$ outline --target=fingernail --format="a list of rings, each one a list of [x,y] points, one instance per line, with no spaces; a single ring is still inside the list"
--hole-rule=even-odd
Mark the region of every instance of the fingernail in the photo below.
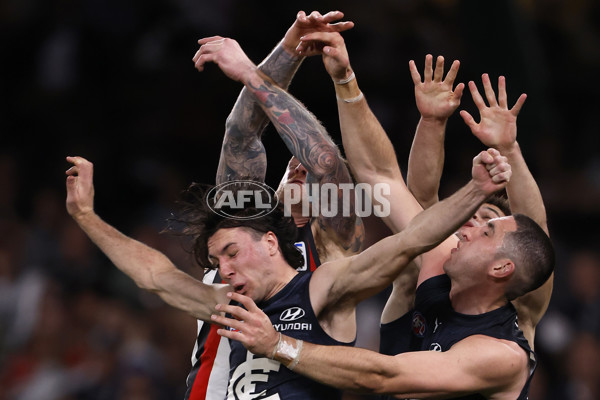
[[[211,314],[211,320],[216,320],[217,318],[217,316],[213,314],[212,316]]]
[[[227,292],[227,296],[230,297],[232,297],[233,293],[234,292]]]

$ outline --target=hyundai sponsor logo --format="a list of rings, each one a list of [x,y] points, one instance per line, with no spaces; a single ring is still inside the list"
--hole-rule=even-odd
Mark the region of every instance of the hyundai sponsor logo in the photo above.
[[[305,315],[305,311],[302,308],[298,307],[294,307],[287,309],[281,313],[280,318],[281,321],[293,321],[297,320],[301,318]]]

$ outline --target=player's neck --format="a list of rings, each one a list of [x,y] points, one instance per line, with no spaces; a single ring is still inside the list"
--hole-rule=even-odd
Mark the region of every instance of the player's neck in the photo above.
[[[267,276],[265,276],[265,279],[270,279],[272,283],[271,287],[266,296],[264,300],[268,300],[284,288],[298,273],[295,269],[293,269],[284,259],[282,262],[278,262]]]
[[[468,287],[460,287],[460,285],[453,283],[450,293],[450,298],[453,310],[462,314],[473,315],[477,315],[492,311],[505,305],[507,301],[504,295],[493,288],[486,285],[481,285]]]

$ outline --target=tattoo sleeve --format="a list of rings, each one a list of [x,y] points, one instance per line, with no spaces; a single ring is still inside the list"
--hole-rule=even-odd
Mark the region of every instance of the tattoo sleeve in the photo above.
[[[276,85],[269,77],[259,73],[259,79],[253,82],[258,84],[247,83],[247,87],[254,95],[258,102],[277,130],[280,136],[290,151],[302,164],[307,170],[312,181],[320,184],[331,183],[336,185],[338,209],[335,217],[319,217],[319,226],[325,231],[332,230],[341,240],[343,247],[349,249],[355,246],[356,218],[354,211],[354,191],[350,190],[350,196],[346,195],[339,184],[352,183],[352,179],[339,150],[316,117],[305,108],[301,103],[288,93]]]
[[[217,184],[236,179],[256,179],[264,182],[266,171],[266,153],[261,140],[261,135],[269,121],[261,107],[256,102],[255,98],[245,87],[241,92],[230,114],[227,119],[225,132],[216,179]],[[288,54],[279,43],[258,67],[261,71],[272,78],[279,86],[287,88],[304,58]]]

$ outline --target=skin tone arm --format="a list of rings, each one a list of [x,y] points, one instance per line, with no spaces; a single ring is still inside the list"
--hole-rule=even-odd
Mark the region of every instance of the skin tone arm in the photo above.
[[[505,77],[500,76],[498,80],[498,96],[497,100],[488,75],[483,73],[482,79],[484,91],[489,107],[485,103],[474,82],[469,82],[469,89],[480,114],[480,122],[476,123],[472,116],[467,111],[461,111],[460,114],[475,136],[484,144],[498,149],[507,157],[513,170],[513,179],[506,188],[512,212],[527,215],[540,225],[548,235],[547,221],[545,208],[539,188],[526,163],[517,141],[517,131],[516,118],[527,96],[523,93],[512,108],[508,109]],[[547,309],[553,288],[553,274],[545,284],[536,290],[513,301],[519,313],[520,326],[529,342],[533,346],[535,328]]]
[[[419,254],[435,247],[465,222],[486,198],[492,193],[504,187],[510,176],[510,167],[496,150],[490,149],[474,158],[472,174],[473,179],[465,186],[448,198],[416,216],[405,230],[383,239],[358,255],[325,263],[315,272],[309,288],[312,306],[323,328],[334,337],[338,338],[349,330],[348,321],[353,316],[356,305],[361,301],[377,293],[387,287],[409,262]]]
[[[407,187],[423,208],[427,208],[439,201],[438,194],[440,178],[442,174],[444,159],[444,142],[445,130],[448,119],[459,105],[465,85],[461,82],[453,89],[459,66],[459,61],[455,60],[444,79],[444,58],[438,55],[434,70],[432,55],[427,55],[425,59],[424,78],[422,79],[413,60],[408,63],[415,88],[415,96],[417,107],[421,115],[415,134],[408,162],[407,179]],[[395,320],[409,311],[412,307],[419,271],[415,266],[400,274],[394,282],[392,292],[388,298],[381,317],[381,323],[387,323]]]
[[[370,184],[384,183],[390,186],[391,209],[389,215],[382,218],[392,232],[396,233],[405,228],[413,217],[422,211],[422,207],[408,190],[401,173],[393,146],[382,126],[372,112],[364,96],[360,97],[361,93],[356,78],[344,84],[335,84],[343,145],[351,168],[357,181]],[[325,67],[335,83],[348,78],[353,74],[344,40],[339,33],[323,32],[316,32],[304,36],[298,49],[300,54],[308,56],[321,54]]]
[[[221,304],[217,306],[218,311],[231,313],[236,319],[230,319],[214,315],[213,321],[230,326],[238,331],[219,329],[219,334],[242,342],[254,354],[271,357],[299,373],[317,381],[342,389],[370,393],[402,395],[402,398],[454,397],[478,392],[488,398],[503,399],[513,399],[517,397],[528,376],[528,357],[515,343],[479,335],[475,335],[462,340],[445,352],[428,351],[405,353],[392,357],[359,348],[316,345],[304,342],[300,348],[297,340],[275,332],[269,319],[248,297],[235,293],[230,293],[232,299],[243,304],[244,308]]]
[[[445,78],[443,80],[444,64],[444,57],[438,56],[434,70],[432,55],[427,55],[425,60],[424,78],[421,82],[421,77],[413,60],[408,63],[415,88],[415,96],[417,107],[421,115],[415,134],[409,157],[407,176],[407,186],[421,205],[426,208],[439,201],[438,195],[439,185],[444,163],[444,144],[445,130],[448,119],[460,104],[464,86],[462,82],[453,89],[459,66],[459,61],[455,60]]]
[[[402,176],[392,144],[383,128],[369,107],[366,98],[357,98],[361,93],[356,79],[352,79],[348,83],[335,85],[343,143],[350,166],[358,181],[371,184],[384,183],[389,185],[391,202],[389,216],[382,218],[393,234],[405,229],[413,218],[423,210],[407,187]],[[456,239],[451,237],[436,248],[429,252],[419,256],[414,261],[417,267],[411,267],[394,281],[392,293],[382,315],[382,322],[386,323],[399,317],[407,310],[411,302],[418,275],[420,282],[429,277],[443,273],[442,266],[451,249],[456,247]],[[302,38],[302,43],[299,47],[300,54],[309,56],[318,54],[322,55],[325,68],[335,82],[349,77],[352,73],[345,43],[341,35],[336,33],[319,32],[306,35]],[[419,275],[416,268],[426,267]],[[343,99],[359,99],[348,103]]]
[[[266,170],[266,153],[260,137],[269,120],[253,96],[247,89],[243,88],[226,122],[226,127],[216,179],[217,184],[236,179],[253,178],[264,181]],[[301,36],[314,30],[343,31],[354,27],[352,22],[335,22],[344,17],[342,12],[336,11],[329,12],[323,16],[316,11],[307,16],[302,10],[297,15],[296,20],[286,33],[283,39],[258,67],[266,75],[272,78],[276,84],[283,88],[287,88],[304,58],[295,51],[300,41]]]
[[[67,157],[67,161],[74,165],[66,171],[67,178],[66,182],[67,194],[66,205],[68,213],[96,245],[104,252],[117,268],[133,279],[140,288],[156,293],[167,303],[188,313],[198,319],[209,321],[215,305],[226,300],[226,293],[233,289],[228,285],[206,285],[181,271],[162,253],[126,236],[105,222],[95,213],[93,204],[94,194],[92,163],[81,157]]]
[[[204,38],[200,42],[202,46],[195,58],[196,68],[202,71],[206,62],[215,62],[229,78],[243,83],[272,122],[289,150],[304,166],[313,180],[321,184],[330,183],[336,184],[353,183],[337,147],[328,135],[325,129],[318,121],[304,106],[265,75],[251,62],[235,40],[218,37]],[[339,212],[333,217],[318,216],[319,226],[323,232],[345,248],[356,252],[360,246],[362,235],[362,224],[358,225],[352,203],[347,209],[352,211],[350,216],[343,216],[343,191],[339,188],[338,193],[339,199],[338,204]]]

